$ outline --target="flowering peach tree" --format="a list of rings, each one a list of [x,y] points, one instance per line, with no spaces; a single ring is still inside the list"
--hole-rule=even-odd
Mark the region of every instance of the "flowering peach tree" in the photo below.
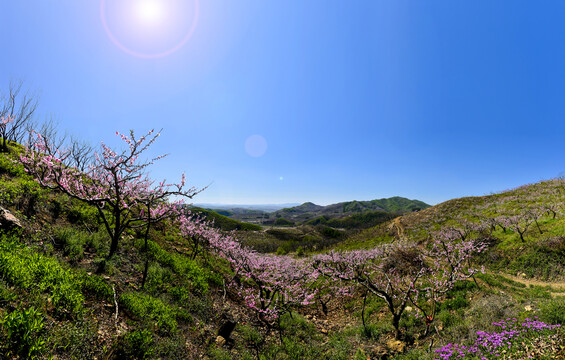
[[[40,134],[36,134],[26,149],[20,154],[20,160],[27,172],[44,187],[61,191],[69,196],[94,206],[98,212],[111,241],[109,258],[117,251],[122,234],[129,228],[140,226],[147,226],[169,215],[172,208],[165,206],[164,202],[171,195],[191,198],[200,191],[195,188],[185,189],[184,173],[180,184],[168,184],[164,181],[155,186],[147,174],[147,168],[163,157],[161,156],[145,161],[140,160],[140,157],[155,141],[160,135],[151,130],[148,134],[137,139],[132,130],[128,136],[115,132],[127,146],[119,153],[102,143],[100,151],[94,154],[93,161],[87,166],[85,171],[80,171],[70,165],[72,158],[72,147],[67,149],[53,146],[49,139]]]
[[[384,300],[392,317],[392,324],[395,329],[397,338],[401,338],[400,323],[401,317],[409,304],[415,305],[421,312],[429,329],[435,314],[433,310],[436,301],[454,286],[456,282],[473,276],[478,270],[468,266],[468,259],[474,254],[483,250],[486,246],[473,239],[456,242],[449,238],[439,236],[428,248],[406,241],[400,241],[389,244],[385,244],[369,250],[360,250],[341,252],[334,251],[327,254],[321,254],[313,257],[314,265],[321,274],[342,282],[349,282],[366,289],[367,291]],[[429,306],[423,306],[422,302],[430,302]]]

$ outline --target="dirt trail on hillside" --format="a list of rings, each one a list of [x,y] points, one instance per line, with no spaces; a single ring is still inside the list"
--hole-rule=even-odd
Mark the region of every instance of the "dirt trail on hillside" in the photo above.
[[[404,227],[401,221],[400,222],[400,217],[396,217],[393,221],[388,227],[389,232],[393,234],[396,238],[400,240],[405,239],[405,236]]]
[[[507,274],[499,274],[502,276],[509,279],[526,285],[527,286],[533,285],[534,286],[540,286],[544,287],[549,286],[552,290],[551,289],[552,296],[560,296],[565,295],[565,282],[548,282],[535,279],[528,279],[518,276]]]

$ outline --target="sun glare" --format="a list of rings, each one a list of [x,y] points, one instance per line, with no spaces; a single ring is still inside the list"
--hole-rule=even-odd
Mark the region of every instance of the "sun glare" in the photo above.
[[[101,0],[100,13],[103,27],[111,41],[119,48],[127,53],[138,57],[155,58],[169,55],[176,51],[186,44],[194,32],[198,21],[198,0]]]
[[[164,7],[164,3],[157,0],[143,0],[136,3],[135,14],[137,18],[141,23],[151,25],[157,25],[163,22],[165,16],[164,15],[165,11]]]

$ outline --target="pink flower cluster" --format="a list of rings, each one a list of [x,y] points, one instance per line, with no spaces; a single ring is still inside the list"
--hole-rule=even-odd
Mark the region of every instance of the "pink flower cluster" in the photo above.
[[[519,322],[516,318],[510,318],[497,323],[493,323],[493,325],[500,327],[500,331],[490,332],[481,331],[477,332],[478,337],[472,345],[468,346],[449,343],[440,349],[436,350],[439,360],[446,360],[464,358],[468,357],[471,358],[480,357],[480,359],[498,358],[502,355],[502,351],[518,347],[523,346],[525,337],[537,332],[548,330],[554,330],[560,327],[560,325],[549,325],[537,319],[527,319],[523,322]]]
[[[193,247],[212,251],[229,262],[235,274],[230,285],[236,287],[238,291],[248,306],[256,311],[262,320],[269,322],[277,319],[281,314],[295,306],[303,306],[313,303],[317,290],[313,287],[318,277],[318,272],[304,259],[296,259],[290,256],[280,256],[260,254],[250,248],[244,246],[231,234],[225,234],[214,228],[210,224],[190,214],[179,218],[181,234],[196,243]]]

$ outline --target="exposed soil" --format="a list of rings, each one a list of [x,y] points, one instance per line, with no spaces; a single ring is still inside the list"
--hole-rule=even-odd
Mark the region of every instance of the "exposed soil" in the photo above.
[[[516,276],[508,274],[499,274],[515,282],[521,283],[527,286],[534,286],[549,287],[551,288],[550,292],[553,297],[560,296],[565,296],[565,282],[548,282],[537,279],[530,279],[523,276]]]

